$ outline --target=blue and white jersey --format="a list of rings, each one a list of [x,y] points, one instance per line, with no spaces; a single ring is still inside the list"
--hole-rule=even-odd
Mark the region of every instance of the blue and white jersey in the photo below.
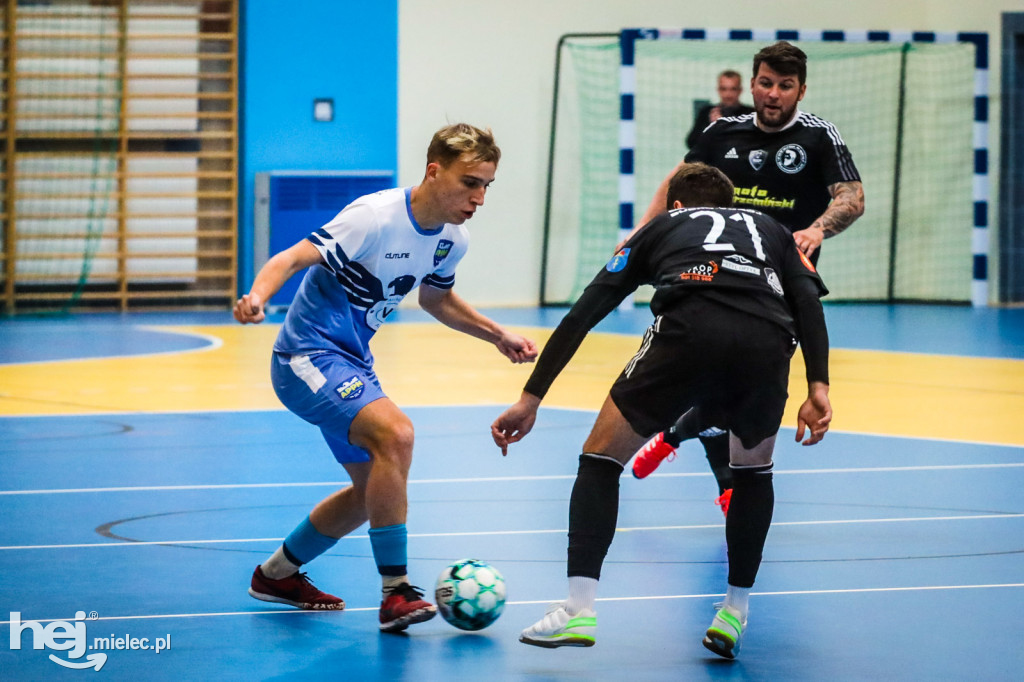
[[[326,351],[339,352],[369,367],[374,362],[367,343],[405,296],[422,283],[444,290],[453,286],[455,269],[468,247],[468,231],[464,226],[447,224],[433,230],[422,229],[413,218],[410,200],[411,188],[396,188],[361,197],[347,206],[331,221],[306,238],[321,252],[323,262],[309,268],[288,311],[274,347],[275,352],[296,355]]]

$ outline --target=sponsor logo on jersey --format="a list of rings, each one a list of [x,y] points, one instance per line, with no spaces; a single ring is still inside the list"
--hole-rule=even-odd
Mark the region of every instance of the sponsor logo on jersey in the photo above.
[[[433,262],[435,267],[439,265],[449,254],[453,245],[452,240],[442,239],[438,242],[433,258]]]
[[[724,158],[729,159],[735,159],[739,158],[738,154],[734,146],[724,155]]]
[[[806,166],[807,160],[807,154],[803,147],[796,143],[784,145],[776,154],[775,161],[779,169],[788,174],[794,174],[800,172]]]
[[[778,295],[783,296],[784,292],[781,282],[776,272],[770,268],[765,268],[764,272],[767,282]]]
[[[725,260],[733,261],[737,263],[746,264],[750,264],[753,262],[751,260],[741,255],[737,254],[731,254],[726,256],[725,255]]]
[[[686,271],[680,274],[680,279],[684,281],[707,282],[712,282],[719,269],[719,264],[713,260],[708,262],[692,266]]]
[[[738,205],[769,209],[787,209],[791,210],[795,208],[795,199],[787,199],[772,197],[768,195],[768,191],[760,188],[758,185],[749,188],[743,187],[734,187],[734,203]]]
[[[358,398],[363,392],[366,387],[360,377],[357,375],[351,377],[343,382],[340,387],[336,389],[339,395],[342,400],[349,400]]]
[[[631,248],[623,248],[618,251],[606,265],[605,267],[607,271],[613,273],[622,271],[626,266]]]
[[[755,275],[755,276],[760,274],[760,269],[750,265],[745,265],[729,260],[723,260],[721,266],[723,269]]]
[[[763,166],[768,155],[765,150],[753,150],[749,152],[748,159],[754,170],[759,171]]]
[[[408,259],[411,255],[407,252],[403,252],[399,253],[385,253],[385,259]]]
[[[817,272],[814,266],[807,256],[803,252],[798,249],[798,253],[802,263],[806,268],[812,272]]]

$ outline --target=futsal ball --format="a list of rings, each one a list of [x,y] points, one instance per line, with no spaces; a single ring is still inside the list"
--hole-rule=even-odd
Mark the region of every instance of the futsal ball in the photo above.
[[[436,583],[435,596],[438,608],[443,618],[449,623],[459,629],[470,631],[476,631],[487,627],[495,621],[503,611],[506,599],[506,587],[504,579],[499,571],[485,562],[473,559],[464,559],[452,563],[442,571]]]

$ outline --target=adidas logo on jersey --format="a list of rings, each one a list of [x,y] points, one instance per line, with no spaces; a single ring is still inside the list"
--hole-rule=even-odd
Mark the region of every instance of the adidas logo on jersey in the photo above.
[[[733,147],[725,154],[724,158],[729,159],[735,159],[739,158],[735,147]]]

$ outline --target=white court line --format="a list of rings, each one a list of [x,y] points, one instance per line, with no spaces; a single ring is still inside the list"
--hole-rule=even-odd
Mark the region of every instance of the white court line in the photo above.
[[[946,591],[958,590],[1015,588],[1024,587],[1024,583],[1008,583],[1004,584],[989,584],[863,588],[760,592],[753,592],[750,596],[785,596],[880,593],[885,592]],[[135,620],[176,619],[236,616],[271,615],[322,615],[340,613],[337,611],[276,609],[272,610],[230,612],[164,614],[125,616],[102,616],[85,622]],[[648,596],[596,598],[598,602],[648,601],[684,599],[711,599],[724,597],[724,593],[710,594],[655,595]],[[546,604],[559,601],[559,599],[508,601],[507,606]],[[43,623],[58,621],[73,621],[72,617],[43,619],[22,619],[22,623],[32,622]],[[379,610],[379,605],[378,606],[347,608],[340,612],[375,612]],[[0,625],[10,625],[11,621],[0,621]]]
[[[143,358],[151,358],[165,356],[211,352],[222,347],[224,342],[221,338],[210,334],[174,329],[153,325],[131,325],[136,329],[153,332],[198,338],[206,341],[207,345],[194,348],[131,354],[117,354],[81,357],[73,357],[54,359],[11,362],[0,363],[0,367],[32,365],[43,365],[66,364],[77,362],[98,361]],[[90,415],[76,415],[78,416],[94,416]],[[59,415],[46,415],[50,416],[61,416]]]
[[[109,542],[14,546],[0,546],[0,550],[17,550],[130,547],[165,545],[212,544],[237,544],[267,542],[282,542],[284,538],[260,538],[173,540],[126,542]],[[846,519],[815,521],[803,521],[773,522],[771,527],[790,526],[866,524],[877,523],[902,523],[942,521],[1012,519],[1024,517],[1024,513],[993,514],[928,517],[916,517],[865,519]],[[506,530],[424,533],[409,533],[408,538],[473,537],[478,536],[513,535],[566,534],[567,529]],[[632,527],[621,527],[616,529],[617,533],[635,532],[719,529],[723,528],[723,523],[707,524]],[[340,540],[368,539],[368,535],[346,535]]]
[[[306,487],[339,487],[349,485],[350,481],[322,481],[317,482],[173,485],[163,486],[133,486],[57,489],[0,490],[0,496],[122,492],[243,489]],[[790,475],[934,471],[1019,468],[1024,467],[1024,463],[993,463],[987,464],[929,465],[893,467],[874,467],[823,469],[774,470],[774,475]],[[507,476],[489,477],[418,479],[409,480],[408,485],[427,484],[465,484],[493,482],[575,480],[576,474],[560,475]],[[654,473],[650,478],[680,478],[713,476],[710,472],[688,473]]]

